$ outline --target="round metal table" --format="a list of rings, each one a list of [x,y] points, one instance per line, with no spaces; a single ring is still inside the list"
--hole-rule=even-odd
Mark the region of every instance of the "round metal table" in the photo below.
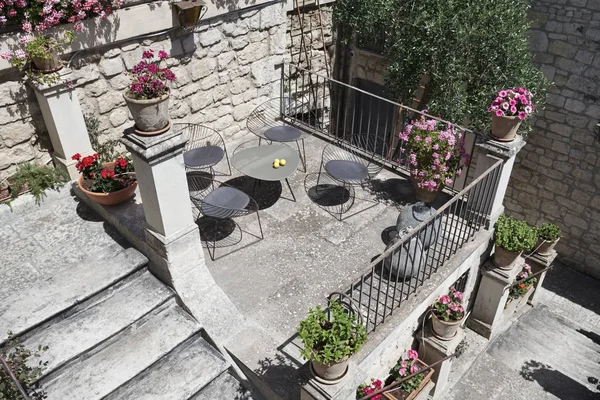
[[[231,159],[231,163],[234,168],[241,173],[258,181],[278,181],[285,180],[294,201],[297,201],[289,183],[288,177],[295,172],[300,162],[300,158],[297,151],[287,145],[279,144],[271,144],[246,148],[235,152]],[[273,168],[273,161],[276,159],[286,159],[286,165],[278,168]]]

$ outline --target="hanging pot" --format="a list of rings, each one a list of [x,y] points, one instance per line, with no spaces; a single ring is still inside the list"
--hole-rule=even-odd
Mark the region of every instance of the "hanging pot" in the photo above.
[[[399,232],[410,227],[415,228],[428,218],[435,214],[436,209],[421,201],[404,207],[397,218],[396,227],[397,232]],[[432,223],[428,224],[427,228],[419,235],[424,250],[427,250],[437,240],[441,227],[441,219],[438,219]]]
[[[122,93],[125,101],[132,115],[135,125],[136,132],[140,134],[154,135],[166,132],[170,126],[169,113],[169,103],[170,91],[158,98],[143,100],[135,99],[131,94],[128,88]]]
[[[510,142],[515,140],[521,121],[517,116],[497,116],[494,114],[492,114],[492,130],[491,134],[494,139],[498,141],[506,142]]]

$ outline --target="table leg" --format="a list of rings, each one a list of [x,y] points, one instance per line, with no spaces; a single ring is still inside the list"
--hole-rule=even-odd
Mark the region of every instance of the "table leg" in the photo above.
[[[294,202],[296,202],[296,198],[289,182],[288,178],[285,178],[285,181],[292,196]]]

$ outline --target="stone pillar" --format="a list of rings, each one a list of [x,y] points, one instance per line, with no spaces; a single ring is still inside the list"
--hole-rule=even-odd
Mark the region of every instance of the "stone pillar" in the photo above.
[[[534,274],[539,272],[549,267],[552,267],[557,256],[557,253],[554,249],[549,256],[543,256],[536,254],[529,256],[526,261],[531,267]],[[534,306],[538,304],[539,300],[539,292],[538,288],[541,288],[542,285],[548,270],[536,276],[537,280],[534,286],[535,289],[529,300],[529,303]]]
[[[75,162],[71,158],[76,152],[85,156],[94,152],[92,148],[78,98],[70,83],[71,70],[64,67],[60,72],[60,82],[51,86],[31,84],[35,92],[50,138],[53,148],[52,156],[57,166],[61,165],[66,169],[72,181],[78,178],[78,173],[75,167]]]
[[[419,347],[418,351],[420,359],[429,365],[455,353],[458,346],[465,337],[465,333],[463,329],[459,329],[456,336],[450,340],[441,340],[434,336],[431,330],[431,324],[427,323],[422,331],[419,331],[416,336],[419,342]],[[434,399],[441,398],[440,396],[446,387],[450,374],[452,365],[454,358],[450,358],[438,364],[434,368],[434,373],[431,380],[436,384],[429,393],[430,397]]]
[[[517,134],[517,138],[512,142],[505,143],[496,141],[487,136],[485,137],[483,142],[476,145],[479,150],[479,155],[477,159],[475,176],[479,176],[499,160],[503,160],[499,177],[496,181],[496,186],[492,188],[494,195],[491,208],[490,219],[487,223],[488,228],[493,225],[499,216],[504,210],[503,203],[517,153],[527,144],[521,136]]]

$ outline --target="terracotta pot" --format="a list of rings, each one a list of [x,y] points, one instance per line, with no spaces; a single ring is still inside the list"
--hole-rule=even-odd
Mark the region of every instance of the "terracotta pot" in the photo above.
[[[311,360],[312,367],[316,375],[321,378],[328,381],[334,381],[342,377],[346,372],[348,368],[349,357],[345,357],[345,358],[338,362],[333,363],[329,365],[323,364],[315,360]]]
[[[557,239],[553,241],[547,241],[542,239],[538,239],[538,241],[536,245],[536,253],[539,255],[544,256],[550,256],[556,244],[558,243],[559,239]]]
[[[137,100],[130,95],[129,89],[127,89],[123,92],[123,96],[135,122],[136,129],[145,132],[157,132],[162,130],[168,126],[169,122],[169,102],[170,92],[158,98],[146,100]]]
[[[58,54],[52,53],[51,58],[32,57],[33,64],[36,69],[42,72],[54,72],[58,70],[62,67],[61,61]]]
[[[418,201],[421,201],[425,203],[430,203],[434,201],[443,190],[443,186],[442,184],[438,190],[432,192],[422,188],[419,188],[416,181],[412,177],[410,179],[414,192],[415,199]]]
[[[433,312],[432,315],[432,326],[433,332],[435,336],[442,340],[449,340],[453,339],[456,335],[461,324],[463,319],[456,321],[449,321],[447,322],[438,318]]]
[[[494,138],[499,141],[508,142],[515,140],[521,121],[518,117],[514,116],[503,116],[499,117],[492,113],[492,129],[491,133]]]
[[[83,185],[84,179],[80,174],[78,182],[79,188],[90,198],[96,202],[103,205],[112,206],[120,204],[132,198],[137,187],[137,181],[122,189],[115,192],[107,193],[100,193],[92,192],[86,189]],[[103,167],[114,167],[115,163],[113,162],[111,163],[103,163]]]
[[[513,269],[517,258],[521,255],[522,251],[518,252],[512,252],[502,248],[496,246],[493,259],[494,264],[500,269],[509,271]]]

